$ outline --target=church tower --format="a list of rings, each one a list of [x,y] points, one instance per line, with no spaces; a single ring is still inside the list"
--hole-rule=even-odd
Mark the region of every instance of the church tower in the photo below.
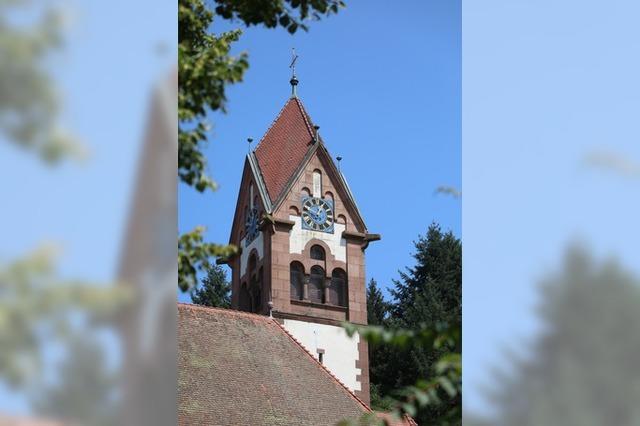
[[[359,324],[367,324],[365,273],[365,251],[369,243],[380,239],[379,235],[369,233],[349,187],[325,146],[320,135],[296,94],[297,80],[294,74],[291,80],[292,94],[258,145],[246,157],[229,243],[240,248],[240,253],[224,261],[232,268],[232,308],[267,315],[271,314],[330,371],[360,398],[369,404],[368,345],[357,335],[349,338],[340,325],[344,320]]]

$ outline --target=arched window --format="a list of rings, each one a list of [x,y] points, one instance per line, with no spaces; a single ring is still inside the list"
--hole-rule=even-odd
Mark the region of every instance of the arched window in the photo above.
[[[326,193],[325,191],[324,198],[327,200],[331,200],[332,202],[334,201],[334,197],[332,192],[328,191]]]
[[[239,303],[239,309],[242,311],[250,311],[250,298],[246,282],[241,284],[240,288]]]
[[[251,299],[251,311],[255,313],[259,313],[262,308],[262,282],[263,268],[261,267],[257,275],[252,276],[252,286],[250,291]]]
[[[324,271],[321,267],[316,265],[311,268],[311,272],[309,282],[308,290],[309,296],[309,301],[317,303],[324,303],[324,285],[325,275]]]
[[[293,300],[303,300],[303,290],[304,286],[303,282],[304,278],[304,268],[302,264],[298,262],[292,262],[290,265],[290,298]]]
[[[335,268],[332,273],[331,284],[329,290],[329,303],[340,306],[346,306],[346,275],[345,271],[339,268]]]
[[[309,197],[311,195],[311,191],[307,187],[303,187],[301,190],[301,198]]]
[[[249,276],[253,275],[257,271],[255,271],[257,263],[257,260],[255,252],[251,254],[248,263],[248,267],[247,271],[250,275]]]
[[[337,223],[340,224],[344,225],[346,231],[348,229],[347,226],[347,220],[345,216],[341,214],[337,216]]]
[[[321,197],[322,193],[322,173],[319,169],[315,169],[313,172],[313,196],[316,197]]]
[[[257,269],[257,257],[255,252],[252,252],[249,258],[247,272],[249,279],[248,289],[246,287],[247,297],[247,311],[256,312],[259,310],[261,297],[261,284]]]
[[[325,260],[325,250],[319,245],[313,245],[310,250],[310,255],[311,259],[318,260]]]

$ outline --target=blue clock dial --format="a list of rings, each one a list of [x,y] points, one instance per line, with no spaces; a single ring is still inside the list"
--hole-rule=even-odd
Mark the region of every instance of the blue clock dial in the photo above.
[[[302,228],[305,229],[324,232],[333,232],[334,222],[333,201],[315,197],[304,197],[302,200]]]

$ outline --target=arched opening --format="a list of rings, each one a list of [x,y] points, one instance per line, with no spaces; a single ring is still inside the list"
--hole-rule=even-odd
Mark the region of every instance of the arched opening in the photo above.
[[[292,262],[290,265],[290,299],[295,300],[302,300],[304,295],[304,266],[299,262]]]
[[[311,247],[310,251],[310,255],[311,259],[324,261],[326,258],[325,249],[321,246],[316,244]]]
[[[261,267],[258,273],[252,276],[252,283],[250,291],[251,299],[251,312],[258,313],[262,310],[262,282],[263,268]]]
[[[322,191],[322,173],[319,169],[315,169],[313,172],[313,196],[316,197],[321,197]]]
[[[347,221],[345,216],[341,214],[337,216],[337,223],[345,226],[345,231],[347,228]]]
[[[262,276],[262,268],[260,268],[260,273],[258,273],[257,266],[257,256],[255,251],[250,254],[248,263],[247,272],[249,279],[249,283],[246,290],[247,292],[247,311],[257,313],[261,308]]]
[[[309,301],[317,303],[324,303],[324,286],[325,276],[324,269],[321,267],[316,265],[311,268],[308,290],[309,296]]]
[[[257,257],[255,252],[252,252],[249,258],[247,271],[251,277],[255,273],[257,262]]]
[[[344,270],[340,268],[335,268],[332,273],[331,282],[329,290],[329,303],[339,306],[346,306],[346,301],[347,279],[346,274]]]
[[[242,311],[250,311],[250,297],[246,282],[241,284],[240,288],[239,303],[239,309]]]
[[[309,197],[311,195],[311,191],[307,187],[303,187],[301,190],[301,198],[304,199],[305,197]]]

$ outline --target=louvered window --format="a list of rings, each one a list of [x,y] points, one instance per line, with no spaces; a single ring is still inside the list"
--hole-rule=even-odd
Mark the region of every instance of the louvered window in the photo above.
[[[309,301],[317,303],[324,303],[324,285],[325,275],[324,271],[321,267],[317,266],[312,266],[311,271],[308,290],[309,294]]]
[[[303,300],[303,290],[304,268],[302,264],[298,262],[292,262],[290,266],[290,298],[293,300]]]
[[[346,275],[345,271],[339,268],[333,270],[329,292],[329,303],[340,306],[346,306]]]
[[[319,245],[313,245],[310,250],[310,255],[311,259],[318,260],[325,260],[325,252],[323,248]]]

